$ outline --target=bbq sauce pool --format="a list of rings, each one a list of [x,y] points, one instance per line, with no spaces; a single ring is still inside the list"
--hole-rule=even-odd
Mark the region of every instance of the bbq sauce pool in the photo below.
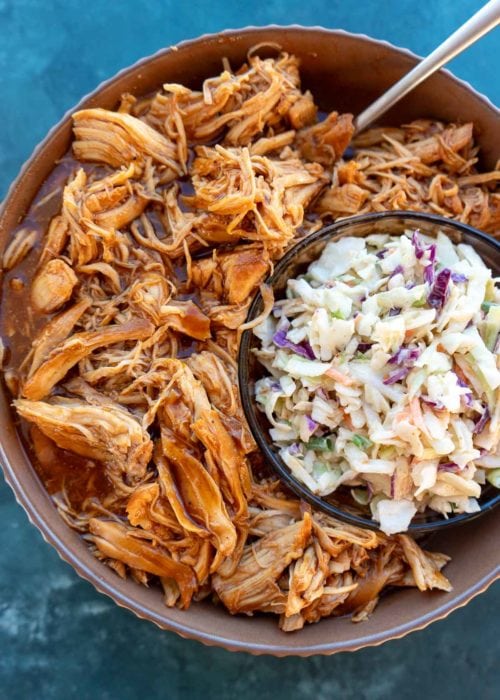
[[[37,233],[36,243],[25,258],[11,269],[1,271],[0,318],[0,334],[5,349],[3,365],[4,380],[8,380],[9,388],[15,389],[22,377],[25,361],[30,351],[33,339],[42,328],[49,322],[53,315],[40,313],[33,307],[30,297],[30,289],[51,219],[60,211],[63,189],[69,179],[82,167],[89,172],[92,168],[78,162],[68,153],[55,167],[36,195],[25,217],[18,227],[11,232],[7,246],[19,230],[33,231]],[[34,468],[50,494],[65,492],[72,505],[77,509],[87,497],[103,497],[109,492],[109,485],[98,465],[94,462],[59,448],[36,427],[19,418],[12,409],[15,422],[24,445],[29,454]]]
[[[61,211],[63,188],[81,167],[90,176],[103,176],[111,171],[107,169],[75,160],[70,150],[57,164],[36,195],[24,219],[11,233],[6,243],[6,248],[20,230],[37,233],[35,244],[22,261],[11,269],[0,271],[0,336],[4,346],[3,371],[3,381],[8,385],[9,393],[16,399],[23,376],[29,365],[29,356],[33,340],[44,326],[56,315],[71,305],[71,301],[53,314],[39,313],[31,303],[30,291],[51,219]],[[86,499],[96,498],[102,501],[114,491],[106,476],[101,464],[60,448],[37,428],[18,416],[12,408],[14,422],[33,465],[49,494],[63,494],[75,510],[79,511]],[[188,358],[198,347],[197,341],[179,334],[177,358]],[[181,193],[192,194],[192,185],[185,177],[180,183]],[[174,269],[180,284],[186,280],[186,267],[179,266]],[[196,294],[178,294],[176,298],[196,300]],[[154,224],[158,235],[162,236],[161,225],[157,219]]]

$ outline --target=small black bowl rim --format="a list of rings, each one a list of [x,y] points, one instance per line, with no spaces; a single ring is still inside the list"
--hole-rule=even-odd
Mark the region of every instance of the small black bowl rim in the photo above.
[[[249,388],[247,371],[252,330],[246,330],[242,333],[238,354],[238,384],[244,413],[254,439],[270,465],[287,487],[297,496],[311,505],[333,517],[353,525],[373,530],[379,530],[378,522],[348,512],[328,502],[313,493],[295,477],[291,473],[279,456],[271,450],[258,422],[254,403]],[[469,225],[455,220],[424,212],[393,210],[349,217],[328,225],[300,240],[281,258],[274,268],[273,273],[265,280],[265,284],[272,287],[277,279],[293,258],[311,245],[330,236],[341,234],[343,229],[350,228],[353,224],[376,222],[384,219],[409,220],[416,223],[423,221],[437,225],[448,226],[482,241],[496,250],[500,255],[500,241]],[[411,523],[407,530],[413,534],[428,534],[468,522],[485,514],[500,504],[500,492],[481,504],[480,512],[456,514],[450,517],[423,523]],[[258,290],[249,309],[246,322],[253,320],[261,310],[262,296]]]

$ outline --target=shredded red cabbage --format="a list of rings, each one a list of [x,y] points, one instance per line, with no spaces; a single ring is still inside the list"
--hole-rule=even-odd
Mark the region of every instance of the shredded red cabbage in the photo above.
[[[461,379],[457,374],[457,382],[458,386],[468,389],[466,394],[462,394],[461,397],[466,405],[470,407],[472,405],[473,401],[472,393],[470,388],[466,382]]]
[[[290,349],[297,354],[307,359],[313,360],[316,359],[311,346],[306,340],[298,344],[294,343],[287,339],[287,332],[289,325],[287,321],[287,327],[278,328],[273,337],[273,342],[277,347]]]
[[[400,264],[396,266],[392,272],[391,271],[390,278],[391,278],[398,274],[402,274],[404,273],[404,269],[402,265]]]
[[[468,277],[463,274],[455,272],[451,272],[451,278],[454,283],[468,282]]]
[[[309,342],[305,340],[299,345],[304,348],[308,355],[309,359],[316,359],[315,353],[314,352]]]
[[[421,401],[426,404],[433,407],[435,410],[440,411],[445,409],[445,407],[442,403],[438,401],[438,402],[432,400],[426,395],[421,395],[420,398]]]
[[[477,421],[473,430],[473,434],[477,434],[481,433],[484,429],[487,423],[490,419],[491,415],[488,407],[486,407],[482,415],[478,421]]]
[[[420,259],[424,256],[425,248],[422,243],[418,230],[414,230],[411,241],[413,245],[415,252],[416,259]]]
[[[434,267],[432,263],[431,263],[424,268],[424,279],[427,284],[432,285],[434,281]]]
[[[473,403],[473,398],[471,393],[470,392],[466,394],[463,394],[461,397],[463,400],[466,406],[471,407]]]
[[[400,381],[406,377],[410,371],[410,367],[405,367],[397,369],[391,372],[383,379],[383,383],[386,385],[394,384]]]
[[[438,464],[438,471],[445,472],[456,472],[460,471],[460,468],[456,463],[452,462],[447,462],[443,463]]]
[[[401,308],[397,307],[394,307],[389,310],[388,316],[391,317],[399,315],[401,312]]]
[[[451,272],[449,268],[445,268],[439,272],[436,278],[427,300],[430,306],[437,309],[441,309],[445,303],[449,282],[451,278]]]
[[[313,433],[318,427],[318,423],[311,418],[310,416],[306,415],[305,416],[307,425],[308,425],[309,430]]]
[[[425,266],[424,271],[424,278],[425,282],[432,286],[435,276],[435,268],[436,248],[436,244],[432,244],[425,250],[428,252],[429,264]]]
[[[418,348],[406,347],[402,346],[388,361],[389,364],[399,364],[397,365],[412,363],[420,356],[420,351]]]
[[[366,352],[372,347],[373,343],[367,342],[369,343],[358,343],[358,345],[356,349],[357,352],[365,353]]]
[[[436,245],[432,244],[426,247],[423,243],[417,230],[413,234],[411,240],[415,251],[415,255],[418,260],[422,259],[427,252],[428,259],[429,263],[424,268],[424,279],[427,284],[432,285],[434,281],[435,275]]]

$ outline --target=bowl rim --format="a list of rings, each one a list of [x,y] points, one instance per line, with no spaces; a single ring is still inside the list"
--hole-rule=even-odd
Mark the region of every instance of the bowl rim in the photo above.
[[[253,332],[250,328],[242,332],[238,353],[238,382],[240,395],[245,416],[253,436],[270,467],[293,493],[321,511],[350,524],[372,530],[380,530],[375,520],[352,514],[318,496],[311,491],[292,474],[277,452],[273,451],[257,416],[259,415],[250,387],[248,370]],[[392,210],[347,217],[325,226],[295,243],[275,265],[272,274],[268,276],[264,283],[272,288],[295,257],[317,243],[332,238],[341,239],[344,234],[344,230],[356,225],[387,220],[399,221],[404,220],[414,221],[417,228],[419,223],[427,223],[450,228],[482,241],[494,250],[500,257],[500,241],[469,225],[431,213],[400,210]],[[411,534],[429,534],[467,523],[488,513],[500,504],[500,490],[481,505],[481,510],[473,513],[463,513],[422,523],[410,523],[407,532]],[[263,303],[261,291],[257,290],[250,306],[245,323],[251,322],[262,311]]]
[[[191,45],[203,42],[215,41],[223,37],[236,37],[260,31],[275,31],[280,34],[284,34],[289,31],[302,31],[318,33],[334,37],[338,36],[358,39],[368,43],[384,47],[414,61],[420,61],[424,58],[415,52],[386,40],[372,37],[362,32],[352,32],[339,28],[332,29],[319,24],[311,25],[302,25],[298,23],[283,25],[273,23],[266,25],[246,25],[241,28],[228,28],[219,32],[208,32],[192,38],[182,40],[176,43],[160,49],[131,63],[98,83],[96,87],[83,95],[74,105],[65,110],[57,122],[48,130],[46,134],[33,148],[30,154],[21,164],[17,175],[8,188],[4,197],[0,202],[0,225],[9,203],[10,199],[21,182],[26,172],[41,150],[45,148],[74,113],[90,100],[98,96],[107,87],[121,78],[134,73],[143,66],[172,52],[176,52],[180,49],[188,49]],[[460,87],[471,93],[491,111],[500,117],[500,108],[486,95],[475,88],[469,81],[458,77],[449,69],[442,67],[435,73],[443,75]]]
[[[329,655],[343,651],[355,651],[361,648],[377,646],[389,640],[401,638],[414,631],[423,629],[433,622],[442,619],[488,588],[492,583],[500,578],[500,565],[489,571],[460,594],[447,597],[444,602],[425,614],[399,625],[387,627],[381,632],[342,641],[333,640],[323,644],[306,644],[288,645],[286,635],[279,645],[269,643],[241,642],[229,636],[209,634],[197,628],[192,619],[178,623],[170,617],[168,607],[159,615],[151,608],[142,605],[132,593],[121,593],[115,582],[111,583],[104,577],[101,563],[97,560],[87,565],[72,547],[65,544],[50,523],[50,518],[43,516],[30,499],[13,463],[8,459],[0,439],[0,461],[6,481],[12,490],[17,503],[23,508],[31,524],[37,528],[46,542],[53,546],[60,558],[71,566],[80,577],[89,582],[101,593],[107,595],[119,606],[131,611],[138,617],[152,622],[160,628],[175,632],[184,638],[194,639],[208,646],[219,646],[231,651],[242,651],[255,655],[269,654],[276,656],[308,656],[316,654]],[[163,48],[130,64],[101,82],[65,112],[34,148],[31,154],[20,167],[19,173],[12,182],[0,204],[0,230],[4,219],[8,212],[10,204],[39,154],[48,147],[76,110],[99,96],[106,88],[125,76],[134,75],[143,67],[173,52],[204,42],[236,39],[240,36],[271,30],[284,37],[287,32],[308,32],[335,37],[353,38],[369,44],[387,48],[393,53],[416,63],[421,57],[407,49],[381,39],[376,39],[365,34],[327,28],[319,25],[308,26],[297,24],[283,25],[272,24],[263,26],[249,25],[242,28],[229,28],[220,32],[206,33]],[[482,103],[489,112],[500,116],[500,111],[488,97],[478,91],[468,82],[455,76],[449,70],[441,68],[439,73],[474,97],[475,103]],[[15,429],[12,421],[9,425],[0,424],[0,433],[12,433]]]

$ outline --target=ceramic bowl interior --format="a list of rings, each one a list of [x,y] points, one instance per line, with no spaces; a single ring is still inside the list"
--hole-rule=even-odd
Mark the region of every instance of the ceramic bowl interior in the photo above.
[[[448,530],[432,536],[429,547],[448,553],[453,558],[446,571],[454,586],[452,593],[423,594],[409,589],[385,597],[372,617],[365,623],[354,625],[348,618],[326,619],[293,635],[280,632],[275,617],[265,616],[245,617],[233,616],[207,602],[192,605],[189,610],[167,609],[158,590],[120,579],[92,555],[85,543],[60,518],[35,471],[20,437],[7,390],[3,385],[0,389],[0,459],[7,480],[31,521],[75,570],[118,604],[162,627],[209,644],[258,654],[291,655],[328,654],[378,644],[388,639],[400,637],[446,615],[486,588],[500,573],[500,555],[497,539],[500,516],[500,509],[457,530]],[[294,27],[251,28],[202,37],[162,51],[123,71],[81,101],[73,110],[91,107],[115,108],[124,92],[140,96],[159,89],[164,82],[180,82],[199,89],[203,79],[220,71],[224,56],[235,66],[242,64],[250,47],[264,43],[278,45],[301,58],[303,85],[312,91],[323,110],[337,109],[357,113],[415,65],[417,58],[405,51],[367,37],[317,28]],[[439,118],[445,121],[474,121],[484,167],[493,168],[498,157],[498,111],[491,103],[445,71],[440,71],[407,96],[383,119],[386,124],[400,124],[419,117]],[[71,142],[71,121],[69,113],[54,128],[36,150],[12,186],[0,212],[0,253],[9,240],[11,233],[26,214],[32,201],[58,160],[63,157]]]
[[[276,300],[284,298],[288,280],[304,273],[310,263],[318,258],[328,242],[338,240],[346,236],[362,237],[375,233],[403,234],[405,230],[416,230],[433,237],[441,230],[456,244],[465,243],[473,247],[496,276],[500,276],[500,242],[468,226],[433,215],[410,212],[383,212],[348,218],[324,228],[297,243],[277,264],[272,275],[266,282],[272,289]],[[292,474],[279,455],[279,450],[269,436],[270,425],[265,415],[258,408],[255,398],[255,382],[265,374],[265,369],[258,361],[253,350],[259,347],[259,340],[250,329],[242,333],[238,361],[239,387],[244,411],[255,440],[265,456],[268,463],[283,481],[296,495],[329,514],[352,524],[376,530],[377,524],[372,518],[368,507],[356,503],[350,496],[347,488],[326,497],[316,496]],[[427,533],[467,522],[488,512],[500,503],[500,492],[488,483],[482,490],[479,513],[459,514],[445,518],[438,513],[428,510],[415,516],[409,528],[413,534]],[[247,320],[251,321],[263,311],[263,301],[259,291],[250,307]]]

